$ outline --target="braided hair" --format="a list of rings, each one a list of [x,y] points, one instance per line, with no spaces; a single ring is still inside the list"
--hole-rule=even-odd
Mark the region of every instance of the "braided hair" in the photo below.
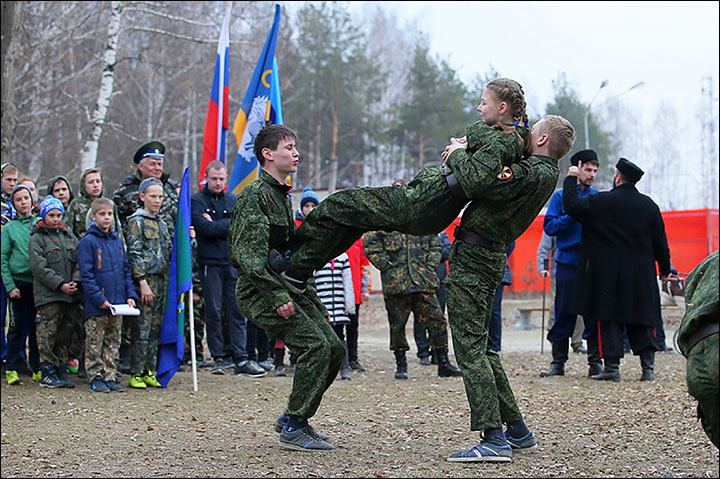
[[[506,102],[508,105],[513,117],[513,124],[507,124],[499,122],[493,127],[508,135],[515,135],[522,146],[525,153],[529,153],[530,144],[525,142],[524,138],[518,132],[516,127],[520,127],[529,128],[529,122],[526,110],[527,105],[524,98],[524,92],[522,86],[517,82],[508,78],[496,78],[487,83],[485,88],[490,90],[500,102]]]

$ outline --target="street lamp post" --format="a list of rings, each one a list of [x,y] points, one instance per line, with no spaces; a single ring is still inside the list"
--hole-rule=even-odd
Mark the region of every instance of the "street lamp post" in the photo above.
[[[590,142],[589,137],[588,122],[590,111],[592,104],[602,88],[606,86],[609,80],[604,80],[601,84],[600,88],[591,101],[587,109],[585,114],[584,121],[585,141],[586,149],[590,149]],[[626,90],[608,99],[600,105],[605,105],[621,96],[630,91],[644,85],[644,80],[636,83]]]
[[[589,116],[591,109],[592,104],[597,97],[601,90],[608,84],[608,80],[603,80],[598,90],[592,99],[586,110],[584,117],[584,125],[585,145],[585,149],[590,149],[589,129],[588,124]]]

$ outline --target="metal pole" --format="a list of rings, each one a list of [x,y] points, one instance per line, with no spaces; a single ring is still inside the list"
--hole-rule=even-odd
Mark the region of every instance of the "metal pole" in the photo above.
[[[188,316],[190,332],[190,339],[191,365],[192,371],[193,391],[198,393],[197,375],[196,352],[194,325],[193,289],[192,284],[188,293],[189,295],[189,314]]]
[[[544,333],[544,319],[545,315],[546,295],[546,282],[547,274],[543,274],[543,295],[542,300],[541,323],[541,354],[545,353],[544,352],[544,340],[545,342]]]
[[[589,116],[592,105],[602,89],[608,84],[608,80],[603,80],[598,90],[594,96],[589,104],[585,113],[584,120],[585,147],[585,149],[590,149],[589,129],[588,125],[589,121]]]

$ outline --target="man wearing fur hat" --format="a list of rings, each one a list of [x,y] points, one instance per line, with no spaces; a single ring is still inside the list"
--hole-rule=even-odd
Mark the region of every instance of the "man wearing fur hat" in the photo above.
[[[598,324],[598,334],[601,339],[600,352],[604,360],[604,370],[591,379],[620,381],[619,364],[624,355],[623,332],[626,328],[632,352],[639,356],[642,368],[641,381],[654,380],[654,359],[657,348],[653,335],[655,326],[659,323],[661,313],[659,293],[657,285],[655,262],[659,267],[661,279],[666,279],[671,273],[670,256],[663,219],[658,206],[651,198],[638,192],[636,185],[644,173],[638,166],[623,157],[616,164],[612,190],[580,199],[576,185],[581,166],[571,166],[563,185],[563,205],[570,216],[583,224],[579,256],[578,286],[575,292],[576,310],[586,321]]]

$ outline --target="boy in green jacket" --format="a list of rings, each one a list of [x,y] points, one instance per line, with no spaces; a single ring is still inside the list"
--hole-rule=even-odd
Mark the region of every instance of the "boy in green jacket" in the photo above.
[[[29,264],[29,252],[30,228],[39,218],[32,214],[33,201],[30,189],[23,185],[18,185],[11,192],[10,199],[16,211],[13,219],[2,228],[0,266],[3,283],[7,290],[14,316],[7,334],[7,361],[6,378],[9,385],[21,383],[17,372],[25,358],[18,356],[26,347],[26,342],[29,341],[29,356],[33,379],[40,381],[39,360],[35,323],[36,311],[33,298],[33,278]]]

